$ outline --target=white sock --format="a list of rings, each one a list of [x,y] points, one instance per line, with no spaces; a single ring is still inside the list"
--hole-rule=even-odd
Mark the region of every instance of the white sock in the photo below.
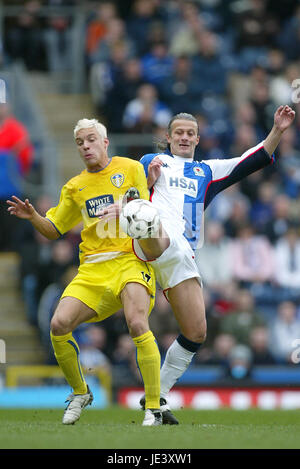
[[[164,363],[163,364],[160,375],[161,377],[161,388],[160,395],[165,398],[173,386],[186,370],[190,364],[195,353],[188,350],[183,347],[175,340],[171,345],[167,351]]]

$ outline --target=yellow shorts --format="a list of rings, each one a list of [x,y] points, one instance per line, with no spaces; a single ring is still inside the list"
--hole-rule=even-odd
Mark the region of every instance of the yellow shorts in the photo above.
[[[86,322],[96,322],[101,321],[123,308],[120,297],[120,294],[127,283],[132,282],[140,283],[146,287],[150,295],[150,300],[149,315],[154,305],[155,299],[155,275],[153,269],[145,262],[138,260],[134,254],[129,253],[107,261],[99,263],[83,263],[79,267],[78,273],[66,288],[62,294],[61,298],[69,296],[77,298],[92,309],[97,313],[97,317],[93,318]]]

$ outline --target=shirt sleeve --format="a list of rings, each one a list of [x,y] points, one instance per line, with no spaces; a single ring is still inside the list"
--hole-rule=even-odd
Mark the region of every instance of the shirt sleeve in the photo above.
[[[207,188],[205,196],[205,209],[215,196],[220,192],[235,183],[241,180],[256,171],[265,167],[274,162],[274,155],[270,156],[264,149],[264,142],[262,142],[248,150],[240,157],[227,159],[209,160],[202,162],[211,168],[211,180]]]
[[[72,196],[72,189],[68,185],[64,185],[62,189],[59,202],[57,206],[52,208],[48,210],[46,214],[46,218],[51,222],[58,232],[61,235],[72,229],[82,221],[82,218],[80,210],[78,206],[75,202]]]
[[[144,166],[144,170],[147,178],[148,176],[148,169],[149,165],[151,162],[159,153],[155,153],[151,154],[147,154],[142,157],[140,161],[140,163]]]
[[[142,199],[150,200],[149,199],[149,191],[148,189],[146,176],[143,165],[139,162],[137,162],[137,165],[135,179],[135,186],[139,191],[141,200]]]

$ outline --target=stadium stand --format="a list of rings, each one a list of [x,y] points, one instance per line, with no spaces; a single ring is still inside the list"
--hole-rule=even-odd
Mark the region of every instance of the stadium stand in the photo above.
[[[155,149],[155,142],[161,138],[169,115],[182,111],[193,113],[198,119],[201,137],[197,152],[197,159],[224,158],[239,155],[264,137],[271,126],[274,109],[283,102],[292,106],[298,113],[292,131],[286,133],[276,153],[276,166],[254,174],[214,200],[206,214],[206,244],[201,255],[206,259],[213,255],[214,262],[203,269],[208,326],[208,339],[195,358],[193,367],[181,380],[186,384],[215,383],[222,376],[238,385],[240,381],[229,373],[230,353],[238,345],[246,345],[253,360],[252,383],[260,383],[300,384],[297,365],[292,359],[300,318],[299,246],[300,230],[299,215],[300,193],[300,97],[294,80],[300,79],[300,50],[299,45],[300,9],[297,0],[276,1],[252,0],[199,0],[183,2],[179,0],[149,0],[86,2],[71,0],[4,1],[1,8],[2,56],[0,77],[11,82],[12,107],[17,116],[27,127],[35,149],[33,169],[25,181],[25,192],[36,200],[44,194],[55,200],[61,183],[80,170],[72,139],[73,125],[81,117],[97,117],[109,127],[111,136],[111,153],[137,158]],[[16,305],[1,302],[1,309],[16,327],[16,337],[22,331],[36,331],[44,345],[45,362],[53,365],[49,343],[42,340],[50,318],[44,304],[54,306],[61,285],[41,276],[52,262],[53,245],[38,245],[44,263],[36,263],[33,277],[29,267],[25,283],[10,285],[20,296]],[[140,385],[139,376],[132,371],[132,358],[126,338],[126,326],[121,314],[102,323],[108,339],[101,350],[107,357],[118,386],[127,385]],[[160,291],[151,320],[162,354],[178,331]],[[298,325],[288,337],[290,351],[280,355],[273,337],[281,307],[286,301],[294,305],[294,314],[286,317],[285,322]],[[23,252],[17,250],[2,259],[12,264],[22,278]],[[248,290],[249,302],[262,321],[251,325],[249,308],[236,300],[243,295],[244,288]],[[8,360],[20,365],[26,364],[25,353],[18,358],[1,332],[8,344]],[[244,276],[245,253],[251,261],[252,275]],[[250,338],[246,344],[236,332],[245,327]],[[72,246],[76,245],[78,232],[67,237]],[[225,333],[229,349],[225,353],[221,343]],[[221,277],[221,259],[226,259],[226,269]],[[263,260],[265,275],[261,278],[262,268],[256,262]],[[262,249],[257,259],[252,254],[254,250]],[[84,337],[83,328],[78,331],[78,340]],[[20,315],[10,316],[10,310],[20,311]],[[259,354],[260,343],[261,339],[265,353]],[[31,305],[34,291],[36,296],[35,306]],[[166,318],[167,327],[158,318]],[[117,346],[119,351],[118,358],[113,351]],[[221,359],[218,346],[224,351]],[[30,246],[36,248],[36,239]]]

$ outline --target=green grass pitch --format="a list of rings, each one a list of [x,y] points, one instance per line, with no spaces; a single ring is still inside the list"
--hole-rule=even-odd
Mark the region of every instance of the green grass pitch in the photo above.
[[[0,449],[7,449],[104,449],[247,449],[300,449],[300,411],[271,410],[265,411],[256,409],[241,411],[227,409],[208,411],[199,411],[188,409],[177,411],[176,415],[180,421],[179,426],[142,427],[143,412],[126,409],[116,406],[103,410],[87,409],[83,411],[81,418],[75,425],[65,426],[61,424],[63,410],[40,410],[0,409]]]

